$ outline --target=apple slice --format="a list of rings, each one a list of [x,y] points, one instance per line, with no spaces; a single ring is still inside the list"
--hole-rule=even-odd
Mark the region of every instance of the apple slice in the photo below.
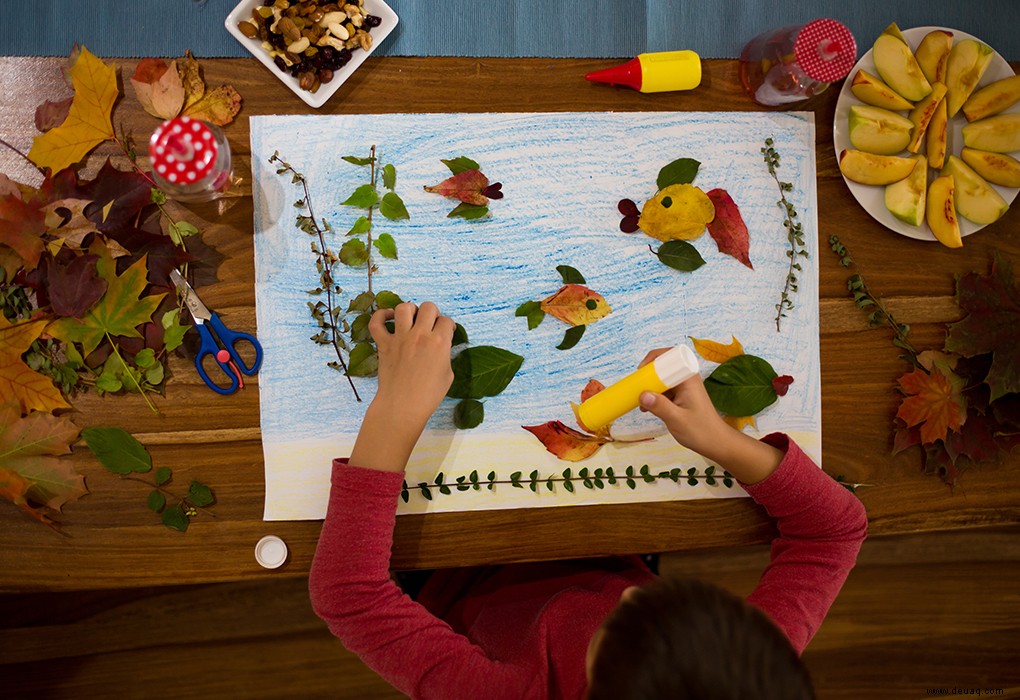
[[[895,216],[909,225],[918,226],[923,222],[925,215],[928,164],[925,155],[915,155],[912,160],[916,163],[909,176],[899,181],[886,186],[884,198],[886,208]]]
[[[932,168],[939,169],[943,167],[947,150],[948,132],[948,121],[946,100],[942,99],[938,104],[929,124],[926,137],[927,141],[927,154],[929,163]]]
[[[954,182],[955,205],[958,213],[976,224],[983,225],[992,223],[1002,217],[1009,208],[1008,203],[977,173],[956,155],[950,155],[941,175],[953,176]]]
[[[891,155],[899,152],[906,148],[911,139],[912,121],[894,112],[873,106],[853,105],[849,112],[849,139],[854,147],[865,152],[881,155]]]
[[[1000,153],[1007,153],[1020,150],[1020,114],[1008,113],[985,118],[965,125],[962,130],[964,145],[971,148]]]
[[[947,63],[946,76],[948,117],[953,118],[973,92],[991,61],[994,53],[990,47],[973,39],[966,39],[956,43],[951,50]]]
[[[957,248],[962,247],[962,238],[956,213],[954,198],[954,177],[946,175],[935,179],[929,186],[926,203],[926,217],[928,225],[936,239],[944,245],[951,248]]]
[[[927,96],[931,91],[931,86],[921,70],[908,45],[891,34],[881,34],[875,42],[872,54],[876,69],[881,79],[906,100],[916,102]]]
[[[863,70],[858,70],[853,77],[851,84],[851,90],[856,97],[867,104],[877,107],[897,111],[911,110],[913,103],[907,101],[877,77]]]
[[[962,106],[962,111],[969,123],[1000,113],[1020,100],[1020,76],[1015,76],[996,81],[974,92]]]
[[[961,151],[961,158],[966,163],[976,172],[991,183],[1006,187],[1020,188],[1020,161],[1008,155],[985,151],[964,147]]]
[[[883,34],[891,36],[906,44],[907,44],[907,40],[899,28],[896,22],[893,22],[883,30]]]
[[[947,60],[952,47],[953,39],[953,33],[945,30],[936,30],[927,34],[920,43],[914,54],[921,71],[930,83],[945,82]]]
[[[854,149],[845,149],[839,155],[839,167],[844,176],[848,179],[861,184],[870,185],[887,185],[905,178],[911,173],[915,165],[915,161],[909,158],[891,156],[877,155]]]
[[[932,92],[914,107],[908,118],[914,126],[912,135],[907,149],[916,154],[921,146],[922,140],[938,106],[946,95],[946,87],[943,83],[937,82],[932,85]]]

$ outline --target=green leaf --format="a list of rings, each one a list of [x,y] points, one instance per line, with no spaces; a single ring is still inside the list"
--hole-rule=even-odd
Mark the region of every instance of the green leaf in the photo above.
[[[345,205],[368,209],[376,205],[379,201],[379,196],[374,187],[370,184],[366,184],[358,187],[342,204]]]
[[[636,489],[636,483],[634,479],[632,478],[628,478],[627,477],[626,482],[627,487],[633,490]]]
[[[398,259],[397,248],[394,240],[390,234],[383,233],[373,240],[373,245],[379,252],[382,257],[389,259]]]
[[[167,352],[174,350],[182,344],[185,335],[190,326],[184,326],[179,323],[180,311],[179,307],[165,312],[161,318],[161,323],[164,333],[164,344]]]
[[[346,235],[349,236],[365,233],[371,230],[371,223],[366,216],[360,216],[354,223]]]
[[[209,505],[214,502],[214,495],[209,487],[197,481],[192,481],[186,497],[189,502],[196,506],[201,507]]]
[[[158,513],[163,510],[166,504],[165,496],[158,490],[154,490],[150,492],[147,501],[148,508],[154,512]]]
[[[469,170],[477,170],[481,168],[475,160],[462,156],[450,160],[440,159],[450,170],[453,175]]]
[[[753,416],[777,400],[777,395],[771,381],[778,376],[770,364],[760,357],[745,354],[727,360],[716,368],[705,381],[705,387],[716,409],[725,414],[732,416]]]
[[[167,467],[161,467],[156,469],[155,476],[155,480],[157,485],[161,486],[169,482],[172,477],[172,470]]]
[[[466,220],[472,220],[480,218],[486,215],[489,210],[487,205],[474,205],[462,202],[455,207],[447,216],[447,218],[462,218]]]
[[[664,242],[657,251],[649,247],[662,263],[677,270],[688,272],[695,270],[706,263],[695,247],[686,241],[678,240]]]
[[[145,371],[145,381],[154,387],[164,381],[164,368],[162,364],[157,363],[156,365],[150,368]]]
[[[586,325],[579,325],[577,326],[572,326],[566,330],[562,342],[556,348],[560,350],[566,350],[574,347],[583,335],[586,329]]]
[[[391,220],[410,219],[409,215],[402,199],[395,192],[387,192],[382,198],[379,204],[379,212],[386,218]]]
[[[188,529],[189,519],[181,504],[177,504],[162,511],[161,516],[162,523],[167,527],[184,533]]]
[[[474,399],[464,399],[455,406],[454,413],[454,422],[457,428],[462,429],[471,429],[476,427],[482,423],[484,419],[484,407],[482,403]]]
[[[351,300],[348,309],[349,312],[368,312],[372,310],[372,307],[376,300],[375,294],[366,291],[361,293]]]
[[[155,204],[160,205],[166,204],[167,200],[166,195],[162,191],[155,187],[150,188],[150,201]]]
[[[502,392],[513,378],[520,367],[524,358],[507,350],[492,346],[465,347],[451,362],[454,374],[454,380],[446,395],[452,398],[469,398],[478,399],[489,396],[495,396]]]
[[[346,156],[342,156],[342,160],[352,164],[362,166],[369,165],[377,160],[373,157],[360,157],[348,155]]]
[[[468,334],[462,325],[456,322],[452,341],[452,345],[456,346],[457,345],[464,344],[469,342]]]
[[[385,164],[382,172],[384,188],[392,190],[395,188],[396,176],[396,168],[391,164]]]
[[[368,259],[368,251],[364,242],[357,238],[352,238],[345,242],[341,247],[339,254],[340,261],[345,265],[352,267],[360,266],[366,263]]]
[[[560,274],[564,285],[565,284],[586,284],[585,279],[581,273],[573,267],[565,265],[560,265],[555,268]]]
[[[146,369],[151,367],[156,364],[155,353],[153,349],[149,348],[144,348],[135,354],[134,361],[139,368]]]
[[[510,474],[510,479],[513,486],[520,487],[519,481],[520,481],[522,475],[522,471],[517,471]]]
[[[367,342],[371,340],[371,335],[368,329],[368,325],[371,319],[371,314],[363,313],[355,318],[350,327],[350,332],[351,340],[355,343]]]
[[[351,350],[348,363],[348,370],[350,375],[359,377],[374,376],[378,370],[378,356],[374,346],[370,343],[366,342],[359,343]]]
[[[119,391],[123,388],[123,384],[119,378],[115,374],[104,372],[96,380],[95,386],[99,391],[112,393]]]
[[[403,301],[398,295],[391,291],[383,290],[378,292],[375,299],[377,307],[381,309],[387,309],[394,308]]]
[[[671,185],[678,184],[687,184],[693,182],[700,166],[700,162],[696,160],[688,158],[681,158],[670,163],[662,168],[657,177],[657,189],[661,190]]]
[[[116,474],[143,473],[150,471],[152,467],[151,457],[143,445],[135,438],[123,429],[114,427],[94,427],[82,430],[81,434],[90,450],[106,469]]]
[[[569,492],[573,493],[576,490],[571,480],[564,480],[563,483],[565,489]]]
[[[527,301],[522,304],[516,309],[515,316],[520,317],[527,317],[529,330],[535,329],[543,320],[546,314],[541,308],[541,303],[537,301]]]

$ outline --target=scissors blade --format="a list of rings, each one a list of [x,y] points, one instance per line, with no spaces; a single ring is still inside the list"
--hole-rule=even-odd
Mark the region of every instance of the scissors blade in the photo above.
[[[176,269],[170,272],[170,278],[179,291],[187,308],[192,315],[197,324],[201,324],[207,321],[211,318],[211,312],[202,302],[195,291]]]

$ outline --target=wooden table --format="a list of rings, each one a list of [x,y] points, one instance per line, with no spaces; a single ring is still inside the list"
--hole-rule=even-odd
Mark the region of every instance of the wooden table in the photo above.
[[[80,396],[70,417],[80,426],[115,425],[127,429],[147,445],[157,465],[172,466],[180,483],[196,477],[216,489],[215,519],[200,517],[185,535],[166,530],[145,507],[146,488],[105,472],[82,446],[70,457],[87,479],[90,495],[64,508],[62,537],[0,502],[0,591],[86,589],[306,575],[319,531],[319,522],[262,522],[264,487],[257,387],[226,398],[212,393],[200,382],[189,359],[175,356],[165,398],[156,397],[159,415],[151,413],[139,397]],[[891,422],[900,398],[894,380],[908,370],[885,329],[871,329],[846,294],[846,272],[828,250],[827,239],[836,233],[848,247],[873,291],[884,299],[900,321],[912,325],[911,338],[917,347],[941,347],[947,322],[960,317],[953,300],[955,274],[987,270],[992,252],[1000,252],[1020,267],[1020,205],[956,250],[895,235],[873,221],[851,196],[839,173],[832,146],[832,122],[837,91],[832,89],[803,106],[816,115],[819,227],[823,452],[826,472],[869,485],[858,492],[869,512],[871,536],[1020,523],[1020,456],[969,470],[955,490],[921,471],[918,451],[891,456]],[[425,568],[687,549],[766,542],[773,530],[763,512],[747,499],[402,516],[396,523],[393,568]],[[740,87],[736,60],[706,60],[702,86],[693,92],[647,95],[584,83],[583,73],[607,65],[605,61],[529,59],[373,58],[322,108],[321,113],[537,111],[756,110]],[[204,242],[224,256],[216,283],[200,289],[203,299],[235,327],[254,331],[252,200],[247,196],[193,208]],[[232,83],[245,98],[242,114],[227,130],[241,175],[250,191],[249,115],[297,114],[311,111],[252,59],[203,60],[208,84]],[[37,103],[68,96],[56,59],[0,58],[0,137],[27,152],[35,133],[32,117]],[[157,124],[129,93],[116,107],[113,123],[142,143]],[[272,573],[261,569],[252,557],[255,541],[268,532],[281,535],[291,549],[288,564]],[[0,172],[29,179],[34,173],[9,151],[0,148]],[[86,161],[92,173],[107,155],[127,169],[116,148],[106,143]],[[117,60],[123,80],[132,74],[135,61]]]

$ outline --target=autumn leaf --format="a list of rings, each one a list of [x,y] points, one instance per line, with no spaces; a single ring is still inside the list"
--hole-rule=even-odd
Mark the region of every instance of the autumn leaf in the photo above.
[[[723,419],[725,422],[736,430],[740,431],[745,427],[749,426],[753,429],[756,429],[756,425],[754,416],[748,416],[736,417],[725,415],[724,414]]]
[[[703,359],[720,364],[734,357],[745,354],[743,348],[740,342],[733,336],[731,336],[731,343],[727,345],[714,341],[705,339],[699,339],[688,336],[692,342],[694,349]]]
[[[35,125],[38,131],[45,132],[61,125],[67,119],[73,99],[73,96],[64,100],[57,102],[47,100],[38,106],[35,113]]]
[[[47,320],[27,321],[12,325],[0,312],[0,403],[18,403],[26,410],[52,411],[59,408],[68,408],[69,405],[50,378],[33,370],[21,359],[23,355],[49,324]]]
[[[22,192],[19,183],[10,179],[7,175],[0,173],[0,197],[11,195],[19,200],[23,200]]]
[[[75,248],[80,248],[84,238],[97,230],[96,224],[86,217],[85,210],[91,204],[91,200],[68,198],[46,204],[41,210],[43,213],[48,235],[53,239],[46,245],[51,255],[56,255],[62,247],[66,245]]]
[[[57,510],[87,493],[83,476],[77,473],[69,461],[59,458],[71,452],[70,445],[78,436],[78,428],[67,418],[54,416],[46,412],[32,412],[23,418],[16,402],[0,403],[0,493],[37,519],[42,519],[38,513],[34,513],[30,503],[36,503]]]
[[[82,255],[76,257],[66,264],[50,258],[46,267],[47,279],[47,288],[51,306],[54,313],[59,316],[69,316],[79,318],[101,298],[108,288],[107,282],[99,277],[96,263],[99,258],[95,255]]]
[[[960,321],[949,325],[945,349],[967,358],[986,353],[992,354],[992,363],[983,381],[991,388],[990,402],[1008,394],[1020,393],[1020,289],[1014,277],[1011,262],[996,253],[988,276],[972,272],[957,279],[956,303],[967,315]]]
[[[86,208],[84,213],[103,233],[110,234],[135,225],[139,219],[144,219],[149,208],[153,207],[151,196],[152,186],[150,181],[143,175],[133,170],[121,170],[116,168],[108,158],[93,180],[81,184],[80,196],[93,200],[92,204]]]
[[[131,80],[137,99],[145,111],[151,115],[164,120],[176,117],[183,107],[185,98],[185,89],[175,61],[168,64],[159,58],[147,58],[139,61]]]
[[[588,428],[583,422],[580,417],[579,411],[580,405],[572,402],[570,404],[578,426],[587,433],[594,435],[598,437],[609,438],[611,433],[612,423],[610,422],[598,430],[594,431]],[[581,404],[593,396],[605,389],[605,385],[595,379],[591,379],[584,388],[581,393]]]
[[[920,426],[921,443],[928,444],[940,439],[946,439],[949,430],[958,431],[965,421],[966,415],[966,401],[962,394],[963,380],[946,368],[939,366],[933,366],[929,372],[919,368],[897,379],[899,384],[906,397],[901,404],[896,415],[908,426]]]
[[[184,57],[176,61],[178,71],[185,89],[185,109],[189,108],[204,97],[206,87],[199,64],[189,50]]]
[[[671,240],[692,240],[702,236],[706,226],[715,216],[714,205],[701,189],[689,184],[676,184],[666,187],[644,203],[638,222],[639,228],[651,237],[664,242]]]
[[[242,106],[242,99],[240,95],[232,86],[224,85],[213,89],[205,91],[202,97],[185,108],[182,115],[209,122],[221,126],[229,125],[234,119]]]
[[[112,107],[119,94],[116,71],[102,62],[86,49],[82,49],[81,54],[70,71],[75,93],[67,118],[60,126],[50,130],[36,138],[27,156],[41,168],[48,168],[54,173],[78,162],[98,144],[114,136],[111,118]]]
[[[572,326],[588,325],[608,315],[613,311],[603,296],[586,286],[578,284],[563,285],[557,292],[540,302],[540,310]]]
[[[788,392],[789,387],[795,380],[789,375],[782,375],[772,379],[772,385],[778,397],[784,397]]]
[[[706,193],[715,208],[715,218],[706,225],[709,233],[716,243],[720,252],[732,256],[749,268],[754,269],[749,257],[749,236],[747,227],[741,216],[739,209],[727,192],[721,189],[713,189]]]
[[[545,446],[546,450],[562,460],[576,462],[592,456],[605,444],[611,440],[606,438],[585,434],[571,428],[558,421],[551,421],[544,424],[531,426],[521,426],[526,430],[530,432]]]
[[[22,260],[26,269],[31,270],[37,266],[44,247],[42,235],[46,230],[45,216],[39,209],[22,201],[20,197],[9,194],[0,197],[0,244],[4,244],[14,251]]]
[[[81,342],[84,356],[91,354],[107,335],[142,338],[136,327],[151,321],[152,315],[164,297],[164,293],[141,297],[147,285],[146,274],[146,256],[142,257],[120,275],[116,275],[116,261],[107,256],[102,256],[97,263],[98,275],[108,283],[107,291],[96,305],[86,313],[82,319],[64,318],[55,321],[48,329],[49,333],[66,342]]]
[[[489,184],[488,178],[477,169],[460,171],[435,186],[425,186],[424,190],[428,192],[437,193],[447,197],[455,198],[467,204],[479,206],[485,206],[488,202],[488,198],[482,192]]]

